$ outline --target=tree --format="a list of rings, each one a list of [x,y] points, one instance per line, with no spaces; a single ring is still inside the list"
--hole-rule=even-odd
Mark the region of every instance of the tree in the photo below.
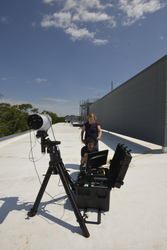
[[[38,108],[35,108],[31,109],[31,111],[32,114],[36,114],[40,111],[39,110]]]
[[[28,129],[27,121],[30,111],[33,107],[31,104],[22,104],[20,105],[16,105],[12,106],[13,112],[13,133],[24,131]]]
[[[13,105],[12,107],[10,104],[6,103],[0,103],[0,137],[5,136],[16,133],[28,130],[27,120],[29,115],[28,112],[32,108],[33,108],[31,104]]]
[[[21,132],[28,130],[29,130],[29,128],[27,124],[27,120],[30,114],[38,113],[38,108],[34,108],[31,104],[27,104],[15,105],[11,106],[10,104],[6,103],[0,103],[0,137],[2,137]],[[45,113],[49,115],[52,119],[52,124],[54,124],[58,122],[65,121],[65,118],[63,117],[58,117],[57,114],[53,113],[54,112],[44,110],[42,113]]]
[[[7,135],[11,134],[10,133],[10,129],[9,128],[8,123],[10,120],[10,111],[9,113],[11,106],[11,105],[7,103],[0,103],[0,137]]]

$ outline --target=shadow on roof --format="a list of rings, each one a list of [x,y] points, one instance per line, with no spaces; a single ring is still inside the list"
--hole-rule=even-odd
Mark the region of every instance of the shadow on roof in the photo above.
[[[64,212],[61,218],[58,218],[52,214],[48,213],[46,208],[48,204],[52,204],[64,206],[64,209],[72,210],[70,203],[66,195],[63,196],[46,202],[42,202],[39,204],[38,211],[38,215],[42,216],[42,219],[46,219],[59,225],[69,230],[73,233],[78,233],[76,234],[82,235],[82,233],[79,226],[74,226],[70,224],[63,220]],[[15,210],[19,211],[26,210],[26,212],[24,211],[27,215],[27,211],[28,213],[32,207],[34,203],[30,202],[27,202],[23,203],[19,201],[19,197],[6,197],[0,199],[0,202],[4,202],[2,206],[0,208],[0,215],[1,213],[0,220],[0,224],[2,224],[5,220],[9,213]],[[61,200],[62,201],[65,200],[65,204],[61,204]],[[27,216],[25,219],[26,220],[32,219]],[[75,218],[75,213],[74,216]]]
[[[143,145],[132,141],[133,139],[132,137],[131,141],[129,138],[129,140],[117,135],[116,135],[103,131],[102,134],[101,141],[109,147],[114,151],[116,150],[116,147],[118,143],[125,144],[128,148],[126,149],[130,150],[131,148],[133,154],[134,153],[144,153],[148,152],[155,153],[155,152],[162,153],[157,144],[157,149],[156,151],[154,147],[154,150],[149,147]],[[145,143],[147,143],[146,141]]]

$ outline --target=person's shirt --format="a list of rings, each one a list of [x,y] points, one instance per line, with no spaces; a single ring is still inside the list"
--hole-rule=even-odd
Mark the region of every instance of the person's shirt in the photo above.
[[[87,138],[91,138],[96,142],[97,140],[96,139],[98,136],[98,131],[97,126],[99,126],[99,123],[95,122],[94,124],[89,124],[89,122],[85,122],[87,123],[84,123],[85,127],[85,140],[89,139]]]
[[[88,150],[87,146],[84,146],[81,150],[81,157],[85,157],[84,156],[85,153],[89,153],[98,152],[98,149],[95,145],[91,151]]]

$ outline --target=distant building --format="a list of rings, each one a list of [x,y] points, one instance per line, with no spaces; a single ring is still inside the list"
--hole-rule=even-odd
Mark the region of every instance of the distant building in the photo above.
[[[74,126],[79,126],[83,124],[81,124],[81,120],[80,116],[70,115],[71,116],[68,115],[66,116],[65,117],[65,122],[70,123]]]
[[[80,101],[80,114],[81,120],[84,124],[85,121],[86,123],[87,117],[89,114],[89,109],[90,105],[98,101],[100,99],[95,98],[97,99],[90,98],[89,99]]]

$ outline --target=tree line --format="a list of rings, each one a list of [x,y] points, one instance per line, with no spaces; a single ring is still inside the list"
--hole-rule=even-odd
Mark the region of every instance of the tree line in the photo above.
[[[8,103],[0,103],[0,137],[2,137],[18,133],[29,130],[29,128],[27,124],[27,120],[30,115],[37,113],[39,113],[38,108],[35,108],[30,104],[13,105],[13,106]],[[59,122],[63,122],[65,121],[65,117],[58,117],[57,114],[50,111],[43,110],[41,113],[42,114],[48,114],[52,119],[52,124],[58,123]]]

